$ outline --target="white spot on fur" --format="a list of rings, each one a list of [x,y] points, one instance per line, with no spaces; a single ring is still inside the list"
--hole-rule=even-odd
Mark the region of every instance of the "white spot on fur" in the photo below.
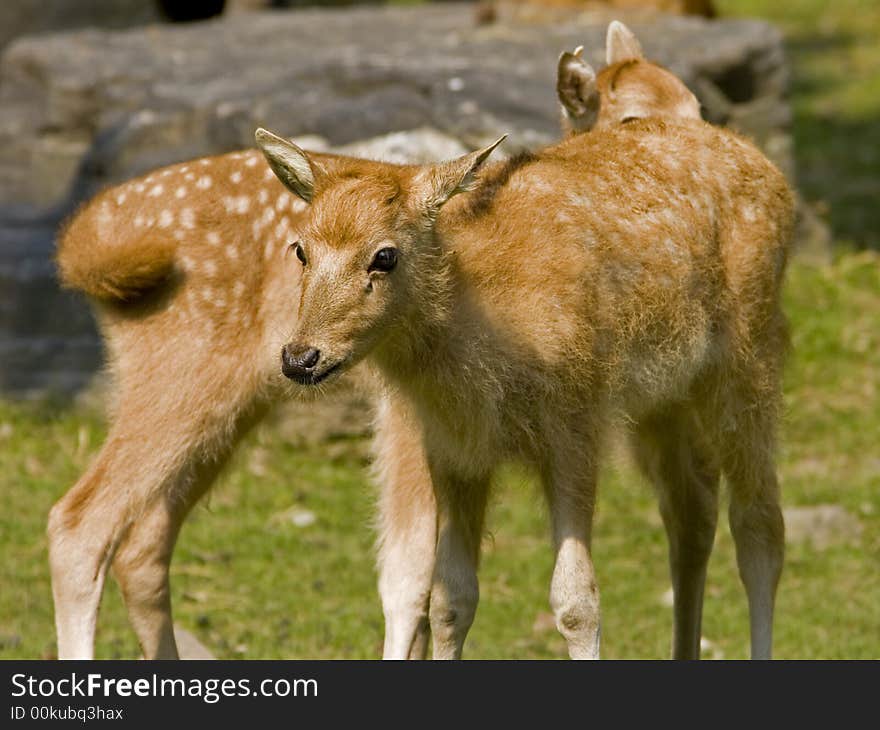
[[[186,187],[180,185],[175,192],[175,196],[177,199],[181,199],[185,197],[187,193]]]
[[[746,205],[742,211],[744,220],[749,223],[754,223],[757,219],[757,214],[754,206],[750,205]]]
[[[267,190],[263,189],[258,193],[258,202],[260,205],[264,205],[268,202],[269,194]]]
[[[276,202],[275,208],[280,212],[284,211],[288,207],[290,200],[290,195],[283,191],[279,196]]]
[[[197,180],[196,187],[202,190],[207,190],[212,186],[213,182],[211,176],[204,175]]]
[[[198,161],[201,166],[206,167],[204,166],[208,166],[211,164],[211,160],[207,158],[203,158]]]
[[[163,185],[157,184],[149,191],[148,195],[151,197],[157,197],[161,196],[164,191]]]
[[[241,182],[242,178],[242,173],[239,171],[234,171],[230,176],[230,180],[233,184],[237,184]]]
[[[250,200],[249,196],[244,195],[240,196],[223,196],[223,203],[227,212],[239,214],[246,214],[250,207]]]
[[[184,175],[184,179],[187,181],[191,181],[195,180],[195,174],[192,172],[188,172]]]
[[[259,158],[256,154],[252,153],[246,161],[245,164],[248,167],[254,167],[259,162]]]
[[[161,212],[159,216],[158,223],[159,227],[164,228],[170,227],[173,223],[174,217],[170,210],[165,209]]]
[[[290,200],[290,208],[293,213],[298,213],[304,211],[308,205],[302,199],[288,196]]]
[[[134,191],[137,193],[142,193],[145,191],[146,187],[144,183],[138,183],[133,186]]]
[[[144,183],[148,185],[150,184],[154,181],[155,177],[153,174],[149,175],[144,179]]]
[[[264,173],[264,179],[267,180],[271,180],[275,177],[274,172],[270,169],[272,168],[267,168],[265,172]]]
[[[239,254],[237,249],[233,244],[229,244],[225,246],[224,251],[227,257],[231,260],[238,260]]]
[[[286,228],[284,222],[285,218],[282,218],[276,225],[273,231],[274,239],[280,239],[284,235]]]
[[[145,223],[145,218],[141,215],[139,214],[135,216],[133,223],[135,227],[143,227]]]
[[[219,245],[221,239],[219,234],[215,231],[211,231],[207,233],[206,238],[207,242],[211,245]]]
[[[189,165],[185,165],[187,164],[183,165],[179,168],[180,173],[185,173],[189,171]]]
[[[205,272],[210,276],[216,275],[218,267],[214,260],[209,259],[204,261],[204,266]]]
[[[233,286],[233,293],[235,298],[239,298],[244,294],[245,290],[245,285],[241,280],[236,280]]]
[[[174,240],[180,241],[184,240],[185,236],[184,232],[179,230],[175,230],[172,236],[176,239]]]
[[[123,205],[125,201],[127,196],[125,192],[120,192],[116,197],[116,204],[120,206]]]
[[[101,203],[98,214],[98,221],[99,230],[103,233],[105,233],[111,222],[112,218],[108,202],[106,200]]]
[[[160,176],[163,177],[167,177],[172,173],[172,169],[166,169],[161,172]]]
[[[187,229],[191,229],[195,228],[195,216],[192,208],[185,208],[181,211],[180,218],[180,222],[183,228]]]

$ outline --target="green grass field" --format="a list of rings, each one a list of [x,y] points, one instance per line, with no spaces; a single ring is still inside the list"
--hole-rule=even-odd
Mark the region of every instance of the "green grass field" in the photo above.
[[[790,544],[778,600],[775,649],[780,658],[880,658],[880,536],[880,255],[853,250],[878,244],[880,166],[877,121],[880,116],[880,8],[873,2],[808,0],[775,4],[748,0],[726,0],[718,4],[726,14],[765,14],[782,25],[791,40],[795,73],[796,142],[803,189],[810,200],[827,206],[842,252],[829,266],[794,262],[788,280],[785,305],[792,321],[794,348],[788,371],[780,467],[785,506],[841,505],[862,527],[824,550],[802,543]],[[176,620],[222,658],[374,658],[380,653],[382,630],[372,547],[373,488],[367,478],[364,442],[294,449],[269,426],[252,435],[214,493],[185,525],[172,570]],[[106,426],[92,413],[56,403],[20,404],[0,401],[0,657],[51,658],[55,650],[44,528],[48,508],[78,477],[100,444]],[[667,656],[671,633],[665,539],[652,492],[624,461],[618,459],[602,480],[594,548],[603,606],[603,655],[609,658],[659,658]],[[551,562],[546,514],[529,475],[510,470],[501,477],[492,506],[481,574],[482,602],[466,648],[470,658],[560,658],[566,654],[561,638],[545,625]],[[741,658],[747,656],[748,638],[745,598],[737,577],[730,534],[722,518],[710,567],[703,634],[711,643],[707,656]],[[107,658],[139,655],[115,586],[110,583],[99,624],[98,655]],[[276,517],[293,506],[310,511],[318,518],[311,526],[297,527]]]

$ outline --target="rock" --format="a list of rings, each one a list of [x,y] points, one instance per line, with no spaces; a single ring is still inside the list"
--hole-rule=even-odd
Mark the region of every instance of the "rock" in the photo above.
[[[283,512],[273,515],[270,519],[270,524],[281,525],[291,525],[295,527],[302,528],[309,527],[317,522],[317,515],[312,511],[298,507],[293,507]]]
[[[354,441],[369,435],[372,415],[368,399],[364,397],[363,390],[355,387],[351,379],[345,377],[319,398],[305,405],[301,401],[282,404],[270,418],[274,428],[285,441],[300,448],[308,448],[323,443],[322,451],[326,452],[328,442],[338,442],[348,454],[353,452]]]
[[[786,532],[786,541],[791,544],[809,544],[814,550],[823,551],[833,546],[857,543],[861,536],[862,526],[858,518],[839,505],[826,504],[812,506],[788,507],[783,510]]]
[[[337,150],[343,154],[401,164],[434,162],[459,156],[470,150],[457,139],[428,126],[406,132],[397,132],[342,146]]]
[[[724,660],[724,654],[723,650],[710,640],[701,636],[700,643],[701,657],[705,659],[718,660]]]
[[[122,28],[156,21],[158,17],[153,3],[142,0],[84,0],[53,2],[42,0],[4,0],[0,5],[0,50],[13,39],[19,36],[89,26],[109,28]]]
[[[180,658],[184,660],[212,660],[216,659],[212,652],[206,647],[201,642],[195,635],[178,625],[174,625],[174,632]]]
[[[441,4],[407,8],[390,6],[278,13],[251,12],[180,26],[156,25],[123,31],[81,30],[63,34],[20,38],[8,46],[0,62],[0,315],[0,390],[9,394],[76,389],[86,383],[101,361],[101,346],[83,300],[58,290],[51,261],[54,234],[61,220],[98,189],[170,162],[252,146],[254,129],[260,125],[324,145],[384,159],[420,161],[455,155],[509,133],[506,153],[558,139],[554,76],[559,50],[585,44],[591,61],[601,66],[607,17],[582,12],[563,22],[524,23],[509,19],[479,27],[463,6]],[[632,23],[649,56],[669,65],[700,95],[709,114],[738,125],[760,140],[784,169],[790,170],[785,94],[788,76],[779,32],[762,21],[659,17]]]

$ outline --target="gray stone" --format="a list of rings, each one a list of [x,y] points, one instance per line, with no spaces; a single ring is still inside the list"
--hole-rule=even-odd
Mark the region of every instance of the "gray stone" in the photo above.
[[[600,66],[607,18],[585,14],[567,22],[541,25],[507,22],[477,27],[470,6],[443,4],[411,8],[393,7],[241,13],[206,22],[178,26],[156,25],[125,31],[82,30],[63,34],[21,38],[8,46],[0,64],[0,390],[7,392],[75,388],[86,381],[100,361],[100,345],[84,302],[56,289],[50,255],[58,222],[99,189],[167,163],[251,146],[255,127],[261,125],[292,136],[316,135],[344,151],[395,160],[424,160],[455,155],[508,133],[507,153],[558,138],[554,75],[559,50],[585,44],[593,62]],[[745,20],[706,21],[699,18],[660,17],[649,23],[632,23],[649,56],[669,65],[700,95],[708,115],[750,132],[785,170],[791,171],[786,94],[787,74],[780,34],[764,22]]]
[[[786,541],[792,544],[807,544],[816,550],[823,551],[833,546],[857,543],[861,537],[862,526],[858,518],[839,505],[822,504],[813,506],[788,507],[783,510],[786,532]]]
[[[430,127],[424,127],[406,132],[396,132],[343,146],[336,150],[343,154],[401,164],[434,162],[459,156],[464,154],[470,150],[457,139]]]
[[[109,28],[121,28],[153,22],[159,18],[153,3],[146,0],[54,0],[50,2],[43,0],[4,0],[0,5],[0,50],[12,40],[20,36],[90,26]]]
[[[174,633],[180,658],[184,660],[213,660],[217,658],[214,655],[194,634],[178,625],[174,625]]]

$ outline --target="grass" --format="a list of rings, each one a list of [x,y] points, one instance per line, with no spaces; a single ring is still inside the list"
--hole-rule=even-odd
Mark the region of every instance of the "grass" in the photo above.
[[[322,447],[294,448],[269,427],[252,436],[206,506],[198,509],[185,527],[172,571],[176,619],[222,657],[368,658],[378,656],[383,626],[375,586],[371,533],[372,491],[366,477],[363,443],[355,441],[329,458]],[[877,608],[880,603],[880,458],[875,450],[880,418],[876,407],[879,378],[880,256],[851,254],[824,268],[795,262],[790,273],[785,303],[793,321],[795,351],[786,383],[786,416],[780,468],[786,505],[839,504],[860,520],[863,531],[851,541],[820,551],[803,544],[790,545],[779,597],[776,651],[781,658],[867,658],[880,656]],[[77,478],[100,443],[105,428],[97,417],[58,407],[0,403],[0,543],[5,551],[0,566],[0,657],[50,657],[54,650],[44,524],[49,505]],[[663,657],[668,653],[671,613],[661,600],[668,587],[664,535],[650,490],[624,462],[609,470],[602,484],[595,542],[595,559],[602,591],[604,654],[609,657]],[[545,610],[551,567],[546,515],[528,476],[509,469],[500,480],[491,513],[481,576],[483,599],[467,648],[470,657],[562,657],[565,648],[554,630],[533,630],[536,619]],[[714,645],[710,653],[736,659],[747,655],[747,620],[744,594],[737,578],[731,536],[722,523],[710,568],[704,632]],[[111,586],[101,615],[98,651],[104,657],[133,657],[138,653],[115,587]],[[312,526],[296,527],[276,517],[292,507],[310,510],[318,519]]]
[[[172,571],[176,620],[223,658],[371,658],[379,655],[383,627],[374,577],[371,523],[373,493],[366,476],[363,442],[294,448],[268,427],[251,436],[206,505],[197,509],[183,530]],[[776,654],[783,658],[880,658],[880,456],[878,452],[880,364],[880,255],[849,252],[827,265],[792,264],[785,303],[792,320],[794,350],[786,380],[786,411],[780,461],[785,506],[837,503],[861,522],[861,533],[821,551],[807,544],[790,544],[778,600]],[[879,248],[880,206],[876,205],[880,167],[877,119],[880,114],[880,6],[871,0],[763,2],[756,0],[719,0],[726,15],[759,15],[779,23],[787,34],[794,67],[795,139],[801,186],[810,200],[827,212],[841,250]],[[48,507],[78,477],[100,444],[106,427],[96,415],[54,403],[32,404],[0,403],[0,657],[52,657],[54,643],[44,527]],[[509,469],[500,479],[490,516],[481,576],[483,598],[466,650],[474,658],[554,658],[564,656],[564,644],[554,631],[539,628],[546,608],[551,564],[545,512],[528,475]],[[651,492],[624,462],[609,470],[602,481],[594,551],[603,604],[603,654],[609,658],[667,656],[672,613],[662,599],[668,588],[664,535]],[[713,643],[709,655],[739,658],[747,655],[747,619],[744,595],[736,574],[731,537],[722,519],[709,573],[703,634]],[[138,652],[115,586],[110,582],[99,622],[98,656],[135,657]],[[292,507],[310,510],[318,518],[312,526],[296,527],[276,517]]]

